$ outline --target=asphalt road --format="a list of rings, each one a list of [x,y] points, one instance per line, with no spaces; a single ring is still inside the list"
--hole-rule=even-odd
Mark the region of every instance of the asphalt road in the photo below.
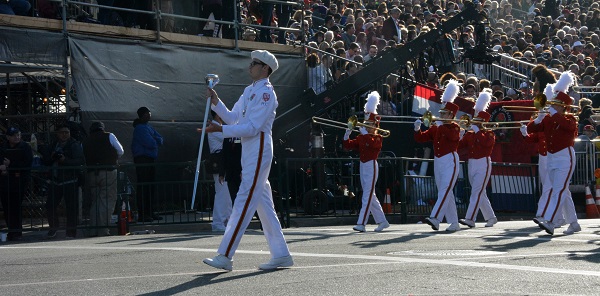
[[[203,258],[214,256],[221,236],[210,232],[163,233],[68,240],[44,240],[41,233],[27,236],[25,240],[17,243],[0,243],[0,295],[271,295],[600,295],[600,220],[580,220],[583,231],[566,237],[560,228],[552,238],[528,221],[499,222],[494,228],[484,228],[481,222],[473,229],[464,229],[455,233],[435,232],[425,224],[393,225],[382,233],[372,232],[373,224],[366,227],[371,232],[355,233],[350,226],[313,227],[293,228],[284,230],[295,264],[292,268],[270,272],[258,271],[257,265],[270,260],[266,242],[260,230],[247,230],[234,259],[234,272],[222,272],[200,262]]]

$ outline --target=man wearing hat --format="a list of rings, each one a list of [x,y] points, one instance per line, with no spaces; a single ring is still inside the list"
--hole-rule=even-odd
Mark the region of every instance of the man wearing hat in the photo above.
[[[460,89],[457,80],[450,80],[442,96],[443,107],[439,112],[442,120],[438,120],[425,132],[421,131],[422,120],[415,120],[414,127],[415,132],[414,137],[416,141],[421,143],[428,142],[433,142],[434,154],[434,168],[435,180],[438,190],[438,195],[437,200],[429,217],[425,219],[425,223],[429,224],[433,230],[439,230],[439,225],[445,216],[450,226],[445,230],[452,232],[460,229],[453,189],[458,178],[459,164],[459,157],[457,153],[460,129],[457,123],[449,120],[454,118],[459,109],[458,105],[453,103],[454,99],[458,96]]]
[[[104,123],[99,121],[91,124],[89,130],[89,135],[82,143],[83,151],[87,166],[86,183],[86,199],[89,204],[90,226],[95,227],[86,234],[89,236],[109,236],[110,232],[108,227],[117,201],[117,172],[116,167],[119,159],[124,153],[123,147],[114,134],[105,131]]]
[[[548,99],[549,113],[540,112],[537,118],[528,124],[527,133],[543,132],[547,141],[548,155],[548,173],[551,181],[552,191],[546,212],[538,225],[550,235],[554,235],[554,229],[559,225],[561,210],[565,216],[565,222],[571,225],[562,233],[571,234],[582,230],[577,221],[575,209],[569,188],[569,184],[575,167],[576,161],[574,149],[574,140],[577,134],[577,121],[573,115],[567,113],[574,100],[567,93],[574,82],[573,74],[568,71],[563,73],[552,89],[553,97]]]
[[[0,201],[3,209],[5,222],[8,229],[7,240],[12,241],[20,240],[22,236],[22,202],[28,185],[30,180],[30,170],[33,159],[33,153],[29,144],[21,140],[21,131],[16,127],[9,127],[6,133],[6,140],[0,148]]]
[[[272,73],[278,69],[279,65],[275,56],[266,50],[256,50],[251,53],[252,59],[248,67],[249,75],[253,81],[244,91],[231,110],[225,106],[214,89],[207,87],[207,94],[211,100],[211,109],[220,116],[227,125],[220,125],[212,122],[206,128],[206,133],[222,132],[224,138],[235,137],[240,137],[242,144],[242,179],[224,235],[215,257],[211,258],[205,258],[203,262],[213,267],[231,271],[233,263],[233,258],[242,237],[254,214],[257,210],[267,240],[271,256],[271,260],[267,263],[258,265],[260,270],[268,270],[292,266],[294,262],[290,253],[274,208],[270,184],[268,178],[273,157],[273,145],[271,132],[278,102],[273,86],[269,79]]]
[[[495,143],[495,135],[493,131],[484,127],[482,123],[490,121],[491,114],[485,111],[488,107],[491,101],[490,89],[484,89],[477,99],[474,110],[475,115],[471,122],[471,130],[465,133],[459,143],[459,148],[468,148],[468,175],[471,186],[471,193],[469,205],[464,219],[460,219],[459,223],[474,229],[477,216],[480,209],[484,218],[487,222],[484,227],[493,227],[497,220],[486,192],[486,188],[490,178],[492,166],[490,157]]]
[[[352,126],[347,129],[343,139],[343,145],[344,149],[358,151],[360,156],[360,173],[361,185],[363,190],[362,199],[362,204],[357,223],[352,229],[359,232],[366,232],[365,226],[368,222],[370,212],[373,216],[375,223],[379,225],[373,231],[380,232],[384,229],[390,226],[386,218],[381,205],[375,193],[375,187],[378,177],[378,166],[377,159],[382,146],[383,137],[377,133],[376,127],[379,127],[380,116],[377,115],[376,110],[380,97],[378,91],[373,91],[369,95],[364,108],[365,114],[365,120],[364,124],[369,127],[359,127],[360,135],[353,139],[348,138],[353,128]]]

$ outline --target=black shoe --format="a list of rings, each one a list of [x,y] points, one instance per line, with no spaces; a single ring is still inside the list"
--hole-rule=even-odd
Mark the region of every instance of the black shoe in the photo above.
[[[162,216],[154,215],[152,218],[152,219],[160,221],[161,220],[163,220],[163,217]]]
[[[57,231],[55,230],[49,230],[47,234],[46,238],[52,238],[56,237]]]

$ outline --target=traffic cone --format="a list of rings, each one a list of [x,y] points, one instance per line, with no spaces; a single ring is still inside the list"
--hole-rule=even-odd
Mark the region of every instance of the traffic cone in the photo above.
[[[131,216],[131,214],[128,207],[128,203],[126,203],[123,199],[122,204],[122,210],[119,216],[118,225],[118,234],[121,235],[127,235],[129,232],[129,221],[128,221]]]
[[[382,206],[383,212],[386,214],[391,214],[392,212],[391,198],[390,193],[390,189],[388,188],[387,187],[386,192],[383,205]]]
[[[591,219],[596,218],[600,218],[600,214],[597,207],[596,206],[594,199],[591,194],[591,192],[588,186],[586,186],[586,218]]]

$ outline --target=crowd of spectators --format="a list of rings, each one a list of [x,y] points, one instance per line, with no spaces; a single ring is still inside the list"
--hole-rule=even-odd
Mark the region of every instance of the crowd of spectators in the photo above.
[[[237,36],[242,40],[286,44],[307,45],[306,59],[309,75],[309,86],[318,94],[341,80],[354,74],[383,52],[404,45],[460,12],[465,6],[464,0],[307,0],[295,6],[275,4],[253,0],[245,0],[237,7],[239,20],[242,25]],[[531,65],[543,64],[557,73],[568,70],[576,75],[578,85],[600,87],[600,68],[598,56],[600,49],[600,0],[572,0],[568,1],[544,0],[493,0],[479,4],[478,9],[489,17],[484,36],[477,36],[474,24],[466,24],[447,34],[427,50],[422,62],[410,61],[405,69],[392,74],[402,76],[402,71],[418,81],[437,87],[445,86],[440,79],[444,73],[451,72],[463,85],[464,96],[476,98],[487,76],[476,68],[459,73],[453,62],[459,61],[462,50],[476,45],[476,40],[484,40],[487,47],[514,59],[502,58],[501,66],[530,76]],[[182,3],[176,5],[170,0],[156,1],[163,12],[232,21],[234,5],[220,0],[205,0],[197,4],[199,11],[181,11]],[[153,28],[155,22],[150,15],[120,12],[100,9],[94,17],[103,24]],[[493,100],[531,99],[531,81],[513,85],[499,85]],[[47,0],[36,0],[29,10],[25,6],[31,3],[26,0],[12,0],[3,4],[0,0],[0,12],[6,13],[12,5],[15,13],[36,10],[38,15],[45,15]],[[216,37],[231,38],[235,37],[231,26],[202,22],[194,33]],[[150,1],[95,0],[98,4],[144,10],[154,9]],[[398,104],[398,79],[388,78],[384,83],[390,86],[392,104]],[[169,31],[183,31],[172,19],[163,17],[161,29]],[[592,94],[574,94],[577,100],[586,97],[592,99],[593,107],[600,107],[600,96]],[[249,25],[273,26],[270,30]],[[274,29],[276,27],[297,29],[293,31]]]

